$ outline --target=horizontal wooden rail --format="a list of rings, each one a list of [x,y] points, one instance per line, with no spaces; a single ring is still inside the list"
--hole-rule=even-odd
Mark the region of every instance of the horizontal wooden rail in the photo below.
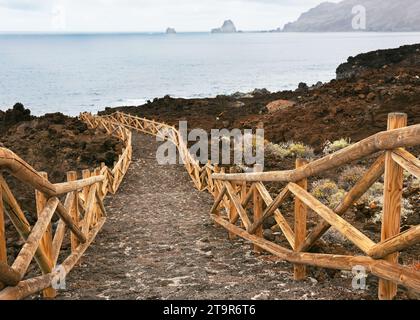
[[[46,194],[51,197],[57,196],[83,188],[104,180],[103,176],[92,177],[92,178],[66,183],[52,184],[32,167],[9,149],[0,148],[0,168],[9,171],[10,173],[21,181]]]
[[[389,259],[389,256],[420,242],[420,230],[417,226],[391,237],[387,236],[376,244],[342,217],[359,198],[363,196],[384,173],[392,183],[386,193],[391,192],[398,196],[401,189],[396,182],[389,178],[390,166],[398,166],[416,177],[419,176],[419,160],[402,148],[420,145],[420,124],[403,128],[405,115],[399,114],[391,114],[389,130],[374,135],[340,151],[291,170],[285,171],[226,174],[224,169],[210,163],[201,165],[189,152],[187,144],[179,131],[175,127],[162,123],[122,113],[117,113],[100,117],[82,113],[81,117],[89,126],[100,128],[124,141],[126,146],[131,146],[131,135],[128,130],[133,130],[154,136],[163,137],[176,145],[184,165],[196,188],[201,191],[207,190],[214,196],[215,202],[211,210],[211,218],[228,231],[231,239],[238,236],[252,242],[256,251],[262,249],[292,263],[302,271],[299,278],[304,278],[306,272],[299,266],[306,265],[346,270],[351,270],[356,266],[364,266],[369,272],[390,283],[397,283],[420,292],[420,273],[409,266],[402,266]],[[346,195],[334,210],[323,204],[306,190],[306,179],[332,169],[334,169],[380,152],[379,158]],[[75,261],[79,249],[87,248],[91,239],[90,234],[94,231],[91,220],[100,212],[105,216],[101,194],[116,191],[131,160],[131,148],[126,147],[113,169],[102,168],[97,175],[104,176],[103,180],[86,187],[78,194],[76,207],[85,213],[80,223],[82,234],[87,237],[86,243],[80,245],[66,261]],[[305,252],[332,226],[369,256],[348,256],[329,254],[317,254]],[[22,297],[22,289],[25,293],[41,291],[51,285],[52,272],[38,278],[21,281],[18,286],[0,291],[0,298]],[[286,249],[263,238],[261,226],[271,215],[294,251]],[[293,230],[279,209],[289,195],[295,196],[295,206],[300,205],[295,213],[300,219]],[[320,222],[306,235],[306,208],[312,209],[321,217]],[[287,186],[273,199],[263,182],[286,182]],[[386,219],[390,219],[389,213],[395,214],[391,220],[398,216],[394,209],[398,207],[398,197],[391,196],[392,211],[388,206]],[[69,188],[73,184],[51,185],[49,188]],[[388,299],[394,297],[391,290],[379,296]],[[72,212],[71,202],[65,203],[66,213]],[[58,234],[56,242],[60,243],[61,238]],[[61,227],[66,225],[61,217]]]
[[[415,157],[404,149],[398,149],[394,151],[391,158],[403,168],[411,174],[420,179],[420,160]]]
[[[417,291],[420,291],[420,272],[416,271],[411,268],[397,265],[381,260],[376,260],[369,257],[359,256],[349,256],[309,253],[302,253],[291,251],[269,241],[254,235],[251,235],[244,230],[230,223],[221,217],[212,215],[212,219],[217,223],[236,235],[257,245],[273,255],[277,256],[283,260],[286,260],[292,263],[310,265],[324,268],[346,270],[352,271],[354,267],[359,266],[365,267],[367,271],[381,278],[397,282],[399,284],[410,287]]]
[[[11,151],[0,147],[0,169],[10,172],[12,176],[35,189],[38,218],[32,227],[18,203],[6,181],[0,173],[0,215],[6,214],[25,243],[11,266],[8,265],[7,257],[0,256],[0,299],[21,299],[38,292],[42,291],[45,298],[55,298],[56,291],[50,288],[59,271],[53,268],[59,264],[64,269],[66,274],[71,271],[101,229],[106,219],[106,213],[103,201],[107,194],[116,192],[124,177],[131,162],[132,150],[131,132],[122,125],[100,121],[100,127],[108,134],[120,139],[124,146],[118,160],[111,170],[103,164],[93,171],[83,170],[82,179],[77,180],[77,172],[67,172],[68,182],[53,184],[48,180],[46,174],[40,173]],[[26,279],[30,263],[35,259],[43,275],[39,277]],[[70,230],[71,253],[65,258],[61,251],[67,230]],[[99,127],[97,121],[83,114],[80,118],[93,128]],[[50,224],[55,213],[58,217],[57,226],[53,229]],[[66,195],[64,206],[57,197],[62,195]],[[4,225],[4,219],[0,219],[0,232]],[[0,245],[2,245],[2,233],[0,233]],[[64,261],[60,264],[62,257]]]
[[[384,150],[390,150],[405,147],[412,147],[420,144],[420,124],[404,128],[379,133],[326,157],[312,162],[302,167],[293,170],[256,173],[222,174],[213,174],[212,177],[217,180],[234,181],[261,182],[296,182],[324,172],[347,164]]]
[[[39,277],[33,278],[19,282],[19,284],[15,286],[6,288],[2,291],[0,291],[0,300],[18,300],[23,299],[31,295],[39,292],[51,286],[53,281],[61,276],[68,274],[74,267],[94,240],[99,231],[101,230],[106,220],[103,217],[98,223],[90,232],[86,243],[80,246],[68,257],[65,260],[61,265],[61,269]],[[60,270],[64,270],[64,274],[60,274]]]
[[[39,218],[34,227],[31,231],[31,233],[23,247],[18,256],[13,263],[12,268],[18,272],[22,278],[23,278],[36,251],[40,244],[40,241],[46,230],[50,222],[59,202],[59,198],[51,198],[47,203]]]
[[[15,270],[6,264],[2,262],[0,262],[0,282],[8,286],[14,286],[18,284],[21,279],[21,275]]]
[[[400,234],[386,240],[375,245],[368,251],[368,255],[376,259],[381,259],[393,253],[403,250],[403,249],[420,243],[420,225],[413,227],[406,231]]]
[[[381,155],[375,162],[371,167],[356,184],[345,196],[341,203],[337,207],[334,212],[341,216],[348,211],[353,204],[370,189],[373,184],[383,175],[384,171],[385,156]],[[316,241],[324,234],[328,231],[331,226],[329,223],[324,220],[319,223],[309,234],[306,239],[298,249],[298,251],[305,251],[309,250]]]
[[[374,247],[375,243],[349,223],[338,215],[333,211],[311,195],[311,194],[296,184],[290,183],[288,187],[290,191],[316,213],[320,215],[327,222],[352,242],[364,252],[367,253]]]

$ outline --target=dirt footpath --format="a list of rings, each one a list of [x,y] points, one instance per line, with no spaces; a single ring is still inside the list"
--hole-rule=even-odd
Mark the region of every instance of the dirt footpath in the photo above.
[[[293,282],[292,265],[273,259],[270,255],[257,256],[252,253],[250,244],[242,240],[228,241],[226,231],[214,226],[209,219],[209,211],[213,202],[210,194],[197,192],[182,166],[159,166],[155,159],[156,141],[150,137],[135,135],[133,144],[134,148],[133,162],[126,178],[117,195],[108,197],[106,204],[108,216],[107,223],[83,258],[80,266],[75,268],[67,279],[67,290],[60,292],[59,299],[376,299],[377,280],[373,277],[368,277],[368,291],[354,291],[351,286],[352,274],[310,268],[310,277],[304,282]]]

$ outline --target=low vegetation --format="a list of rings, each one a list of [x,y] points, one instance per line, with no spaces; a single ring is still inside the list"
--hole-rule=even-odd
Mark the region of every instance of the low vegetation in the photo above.
[[[347,139],[343,138],[332,142],[330,141],[326,141],[323,147],[323,153],[327,155],[330,154],[334,153],[347,147],[351,145],[352,144],[350,139]]]
[[[299,142],[290,141],[285,143],[279,144],[272,143],[267,141],[265,145],[265,150],[266,156],[281,160],[288,158],[301,158],[310,160],[315,157],[314,149],[311,147]]]

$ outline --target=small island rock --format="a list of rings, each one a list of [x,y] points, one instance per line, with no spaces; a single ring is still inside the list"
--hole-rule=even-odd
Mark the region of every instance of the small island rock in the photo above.
[[[236,33],[237,31],[237,30],[234,24],[231,20],[226,20],[223,24],[221,28],[212,29],[211,32],[212,33]]]
[[[175,28],[168,27],[166,31],[166,34],[176,34],[177,33],[175,29]]]

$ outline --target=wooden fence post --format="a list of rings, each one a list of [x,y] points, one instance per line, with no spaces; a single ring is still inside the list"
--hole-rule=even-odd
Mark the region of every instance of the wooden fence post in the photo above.
[[[297,197],[295,197],[295,251],[298,252],[301,245],[306,239],[307,227],[307,208],[305,204]],[[299,281],[300,280],[304,280],[306,276],[306,265],[294,264],[294,279]],[[296,168],[304,167],[308,162],[303,159],[296,159]],[[296,183],[305,190],[309,189],[307,179],[305,179]]]
[[[72,204],[70,208],[70,212],[69,213],[73,220],[75,224],[79,227],[80,227],[79,218],[79,209],[78,192],[76,191],[71,194],[72,200]],[[79,245],[79,242],[77,237],[72,233],[71,234],[71,248],[72,252],[76,252],[75,251]],[[73,171],[71,171],[67,173],[67,181],[73,181],[77,180],[77,172]]]
[[[382,223],[382,230],[381,237],[382,241],[386,240],[400,233],[401,212],[401,208],[403,184],[403,170],[392,158],[392,151],[387,151],[385,161],[384,192],[383,218]],[[397,295],[397,284],[391,281],[380,279],[379,284],[379,291],[378,296],[380,300],[391,300]],[[407,126],[407,115],[402,113],[391,113],[388,118],[388,130],[392,130],[402,128]],[[399,253],[395,253],[385,257],[385,260],[392,263],[398,263]]]
[[[84,188],[83,189],[83,195],[85,203],[85,207],[86,206],[87,198],[89,193],[90,187],[86,187]],[[91,177],[91,175],[90,170],[87,169],[82,171],[82,179],[86,179]]]
[[[253,211],[254,218],[253,222],[258,221],[262,218],[263,214],[263,200],[259,192],[258,188],[254,188],[253,195],[253,202],[254,206]],[[263,226],[262,224],[256,229],[255,234],[257,236],[263,238]],[[255,165],[254,168],[254,172],[263,172],[263,167],[260,165]],[[254,245],[254,252],[259,253],[263,252],[262,248],[256,245]]]
[[[235,207],[234,201],[231,199],[230,198],[229,205],[230,203],[229,210],[229,218],[230,222],[232,222],[234,217],[238,214]],[[237,236],[233,233],[229,232],[229,238],[230,240],[234,240],[236,237]],[[236,194],[236,183],[234,182],[231,183],[232,187],[232,189]],[[233,173],[233,168],[230,168],[228,172]],[[222,171],[226,169],[224,168],[222,168]],[[231,182],[226,182],[229,183]]]
[[[102,189],[102,182],[101,182],[97,184],[96,194],[95,209],[94,221],[93,226],[96,226],[99,220],[101,211],[100,204],[99,202],[102,200],[98,194],[100,194],[100,190]],[[98,168],[94,170],[94,174],[95,176],[99,176],[102,174],[100,173],[101,169],[99,168]]]
[[[53,254],[52,241],[53,237],[52,232],[52,226],[50,222],[40,242],[40,247],[42,247],[47,257],[52,261],[53,259]],[[36,189],[35,193],[36,201],[36,207],[38,218],[43,211],[46,205],[48,200],[46,195]],[[43,294],[44,298],[50,299],[55,298],[57,294],[55,289],[51,287],[43,290]],[[40,172],[40,175],[46,179],[48,179],[48,176],[46,172]],[[52,269],[48,271],[52,272]]]

